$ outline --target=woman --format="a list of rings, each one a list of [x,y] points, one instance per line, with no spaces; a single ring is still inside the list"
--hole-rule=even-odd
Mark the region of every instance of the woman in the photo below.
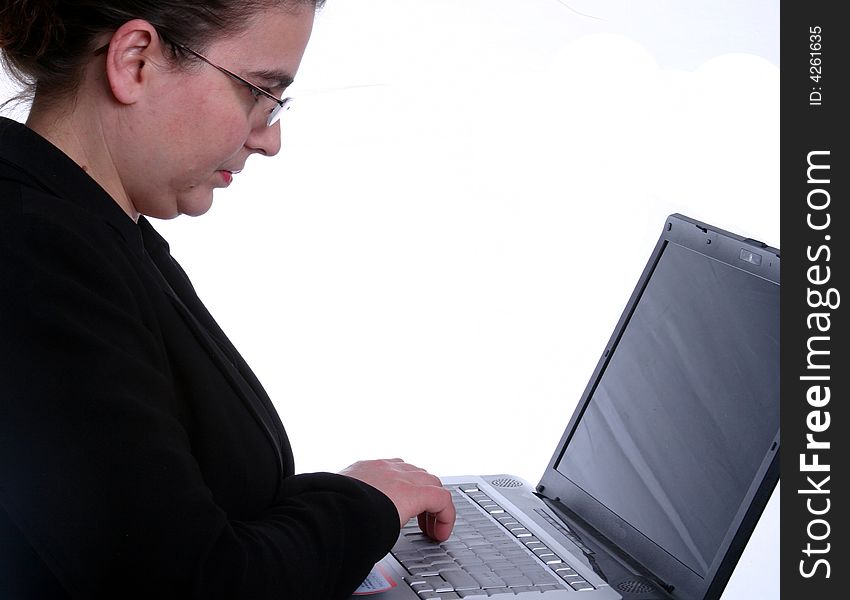
[[[273,405],[246,364],[197,297],[189,281],[145,217],[170,218],[180,214],[199,215],[210,209],[214,188],[227,186],[251,154],[273,156],[280,148],[279,116],[287,102],[280,98],[295,75],[309,37],[318,0],[104,1],[4,0],[0,7],[0,45],[5,63],[33,95],[27,125],[0,119],[0,592],[2,598],[192,597],[205,598],[346,598],[395,541],[401,524],[418,515],[423,530],[435,539],[447,539],[455,517],[449,494],[431,474],[397,459],[355,463],[341,474],[294,474],[292,452]]]

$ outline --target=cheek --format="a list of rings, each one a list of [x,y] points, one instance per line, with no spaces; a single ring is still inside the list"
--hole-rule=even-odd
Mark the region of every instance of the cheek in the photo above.
[[[246,136],[244,128],[230,123],[220,122],[218,126],[213,126],[208,121],[199,123],[195,128],[186,130],[182,135],[178,155],[170,167],[177,177],[193,184],[201,184],[217,170],[224,167],[233,167],[245,144]]]
[[[172,112],[169,127],[170,143],[177,146],[184,160],[183,164],[188,167],[224,159],[237,152],[242,148],[249,133],[249,123],[246,106],[238,103],[229,90],[217,90],[195,85],[190,95],[194,100],[190,102],[185,102],[182,110]],[[183,94],[184,100],[189,94]]]
[[[192,81],[177,93],[161,97],[160,104],[168,104],[171,110],[161,111],[153,160],[157,166],[158,180],[155,184],[173,194],[194,196],[208,194],[212,188],[220,185],[216,171],[222,168],[233,168],[240,164],[246,141],[250,132],[250,122],[247,115],[248,107],[227,88],[222,89],[196,84]]]
[[[245,117],[237,112],[231,110],[213,119],[203,119],[196,125],[195,129],[187,134],[195,139],[194,147],[199,154],[205,156],[217,166],[240,152],[244,146],[250,132]]]

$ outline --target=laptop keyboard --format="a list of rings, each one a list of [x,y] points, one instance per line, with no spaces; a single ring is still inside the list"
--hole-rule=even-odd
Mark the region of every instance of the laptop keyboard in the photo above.
[[[495,596],[509,596],[526,591],[543,592],[568,589],[580,591],[595,589],[560,557],[474,484],[461,484],[450,487],[457,512],[457,518],[451,538],[441,543],[432,540],[420,531],[417,520],[413,518],[403,527],[399,539],[390,553],[409,571],[404,580],[423,600],[436,599],[481,598]]]

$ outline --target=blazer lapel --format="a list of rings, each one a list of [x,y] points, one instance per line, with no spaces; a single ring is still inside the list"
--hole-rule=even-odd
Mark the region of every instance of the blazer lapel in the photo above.
[[[139,221],[148,256],[147,265],[152,276],[167,295],[178,312],[193,331],[238,395],[247,409],[267,436],[275,451],[281,476],[294,472],[288,440],[278,423],[275,410],[270,400],[257,379],[198,298],[186,275],[170,255],[167,243],[144,218],[140,216]]]

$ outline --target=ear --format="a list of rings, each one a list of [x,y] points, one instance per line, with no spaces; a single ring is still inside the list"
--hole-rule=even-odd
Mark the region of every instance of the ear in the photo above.
[[[155,75],[154,64],[164,64],[163,46],[154,27],[147,20],[135,19],[125,23],[114,32],[110,40],[106,58],[106,74],[108,83],[113,95],[118,102],[125,104],[135,103],[143,92],[151,76]]]

